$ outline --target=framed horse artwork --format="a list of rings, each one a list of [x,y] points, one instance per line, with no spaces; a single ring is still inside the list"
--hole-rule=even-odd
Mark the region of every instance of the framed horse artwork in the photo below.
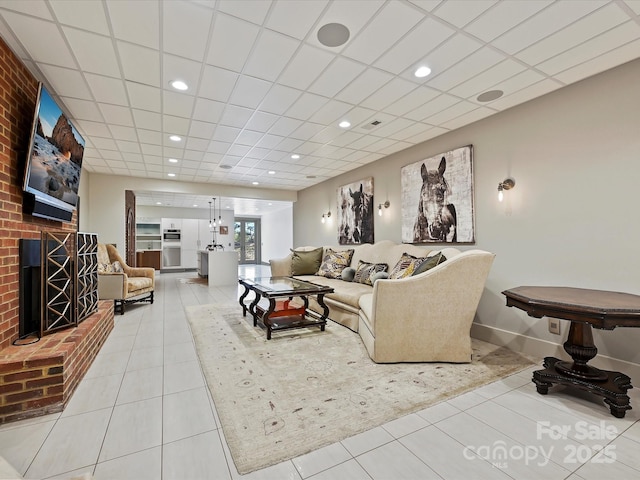
[[[474,148],[470,145],[452,150],[403,167],[401,173],[402,221],[402,243],[475,243],[474,218],[473,166],[472,158]]]
[[[374,225],[373,176],[363,180],[339,187],[337,191],[338,243],[341,245],[351,244],[374,243]]]

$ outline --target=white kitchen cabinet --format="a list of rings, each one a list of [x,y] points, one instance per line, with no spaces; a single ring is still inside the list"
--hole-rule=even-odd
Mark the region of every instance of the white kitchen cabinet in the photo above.
[[[199,237],[199,219],[182,219],[181,226],[181,249],[182,247],[181,264],[181,268],[194,269],[197,267],[197,260],[196,253],[198,249]]]

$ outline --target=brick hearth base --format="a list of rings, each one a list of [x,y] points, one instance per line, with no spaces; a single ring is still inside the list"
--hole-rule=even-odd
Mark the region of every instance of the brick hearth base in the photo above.
[[[86,319],[77,328],[71,328],[43,337],[37,343],[21,346],[10,346],[0,351],[0,424],[62,411],[81,380],[89,368],[114,326],[113,301],[99,301],[98,311]]]

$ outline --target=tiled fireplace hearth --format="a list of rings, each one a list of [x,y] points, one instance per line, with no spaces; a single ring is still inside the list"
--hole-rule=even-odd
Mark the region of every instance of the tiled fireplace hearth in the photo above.
[[[66,329],[42,338],[38,342],[28,345],[6,347],[0,351],[0,424],[56,412],[62,411],[78,384],[89,368],[114,326],[113,301],[98,301],[98,311],[87,318],[75,328]]]

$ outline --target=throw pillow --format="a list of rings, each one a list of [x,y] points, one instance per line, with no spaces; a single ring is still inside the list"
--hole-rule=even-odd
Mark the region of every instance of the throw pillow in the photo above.
[[[112,265],[112,271],[118,273],[122,273],[123,271],[122,265],[121,265],[119,261],[114,261]]]
[[[389,273],[385,271],[375,273],[371,278],[372,282],[372,284],[375,284],[376,281],[380,279],[388,279],[389,277]]]
[[[352,282],[354,278],[356,270],[352,267],[348,267],[344,269],[343,270],[341,274],[342,280],[349,282]]]
[[[323,248],[319,246],[319,248],[309,251],[292,250],[292,261],[291,265],[292,271],[292,275],[314,275],[319,269],[322,259]]]
[[[389,276],[390,279],[398,279],[406,277],[413,275],[416,270],[426,259],[426,257],[416,257],[405,252],[402,255],[400,259],[393,268],[390,273]]]
[[[316,274],[323,277],[340,279],[343,270],[350,265],[354,250],[355,249],[350,249],[343,251],[335,251],[331,248],[327,248],[324,255],[322,263]]]
[[[385,272],[388,268],[388,264],[377,264],[366,262],[360,260],[356,269],[353,281],[359,283],[361,283],[369,285],[373,285],[372,276],[379,272]]]
[[[418,266],[412,275],[417,275],[421,273],[425,272],[445,261],[446,261],[446,257],[440,252],[430,257],[426,257],[428,258]]]

